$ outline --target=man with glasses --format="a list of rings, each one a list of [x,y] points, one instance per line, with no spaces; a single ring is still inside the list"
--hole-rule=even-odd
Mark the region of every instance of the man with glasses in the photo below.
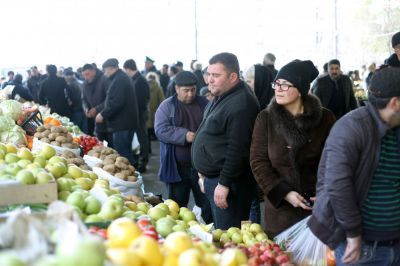
[[[255,194],[256,183],[252,176],[249,161],[249,155],[252,132],[254,123],[259,110],[258,103],[254,95],[239,78],[239,63],[237,57],[230,53],[221,53],[214,56],[209,60],[208,73],[209,90],[215,97],[206,108],[203,120],[198,129],[192,145],[192,158],[195,169],[199,172],[200,184],[210,203],[215,227],[225,230],[233,226],[240,227],[242,220],[248,220],[251,202]]]
[[[385,60],[385,64],[386,64],[393,67],[400,67],[400,32],[397,32],[397,33],[393,35],[391,42],[392,42],[392,46],[394,50],[394,52],[389,58]]]
[[[329,61],[328,66],[328,75],[318,78],[314,84],[312,88],[312,93],[316,95],[320,100],[323,106],[324,107],[332,111],[337,119],[341,118],[343,116],[350,111],[357,108],[357,103],[354,94],[352,83],[349,77],[341,73],[340,64],[339,60],[335,59]]]

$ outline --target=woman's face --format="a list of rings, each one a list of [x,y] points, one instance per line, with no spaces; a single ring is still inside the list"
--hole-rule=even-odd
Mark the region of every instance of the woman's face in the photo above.
[[[300,96],[301,96],[297,88],[292,85],[294,84],[292,84],[286,80],[282,79],[279,79],[275,81],[275,87],[274,87],[276,102],[281,105],[288,105],[300,100]]]

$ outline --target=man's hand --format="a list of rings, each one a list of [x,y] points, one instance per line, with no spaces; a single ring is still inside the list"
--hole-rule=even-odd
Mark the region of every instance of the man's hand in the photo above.
[[[220,184],[218,184],[214,191],[214,201],[217,207],[224,209],[228,208],[227,197],[229,193],[229,187],[224,186]]]
[[[359,237],[349,238],[347,238],[347,243],[346,247],[345,252],[342,258],[342,262],[345,264],[349,264],[357,262],[360,259],[362,242],[361,236],[357,236]]]
[[[187,143],[192,143],[194,139],[195,135],[195,133],[190,131],[189,130],[186,134],[186,139]]]
[[[103,123],[103,119],[104,120],[100,112],[99,114],[97,114],[95,121],[97,123]]]
[[[96,109],[94,108],[89,109],[86,113],[86,116],[90,118],[92,118],[96,117],[97,113]]]
[[[294,207],[300,207],[306,210],[312,210],[312,208],[306,205],[307,202],[298,192],[294,191],[290,191],[285,197],[284,199],[288,202]]]
[[[199,176],[198,182],[200,189],[202,193],[205,193],[204,186],[204,182],[205,176],[200,173],[198,173],[198,178]]]

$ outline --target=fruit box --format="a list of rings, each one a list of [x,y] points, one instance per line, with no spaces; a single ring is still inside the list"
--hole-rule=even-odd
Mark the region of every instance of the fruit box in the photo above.
[[[23,184],[11,185],[6,185],[4,186],[0,185],[0,206],[12,204],[43,203],[49,203],[57,200],[58,196],[57,189],[57,184],[54,180],[50,182],[45,184],[21,185]]]

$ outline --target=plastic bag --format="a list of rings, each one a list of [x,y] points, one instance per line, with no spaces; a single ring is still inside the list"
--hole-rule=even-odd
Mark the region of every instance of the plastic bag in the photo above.
[[[40,152],[46,144],[47,145],[48,145],[55,149],[57,155],[61,155],[63,152],[64,151],[70,151],[74,153],[75,155],[80,156],[80,149],[71,149],[57,146],[46,143],[41,141],[34,137],[32,147],[32,152]]]
[[[139,172],[136,172],[137,177],[138,175],[138,180],[135,182],[131,182],[122,180],[119,178],[115,177],[109,173],[98,167],[93,167],[93,172],[99,176],[100,178],[108,180],[110,184],[110,187],[114,189],[118,189],[123,196],[127,196],[134,195],[143,198],[144,189],[143,185],[143,181],[142,177]]]
[[[307,223],[310,217],[309,216],[294,225],[275,237],[274,241],[278,244],[285,247],[287,252],[292,254],[292,258],[293,262],[300,266],[332,266],[332,258],[328,259],[328,255],[330,251],[328,247],[319,240],[311,231],[308,227]]]
[[[84,158],[85,163],[91,168],[95,167],[97,164],[102,163],[102,160],[96,157],[87,155],[84,155],[83,160]]]
[[[137,134],[135,133],[133,138],[132,141],[131,147],[133,151],[138,150],[140,148],[140,144],[138,140]]]

